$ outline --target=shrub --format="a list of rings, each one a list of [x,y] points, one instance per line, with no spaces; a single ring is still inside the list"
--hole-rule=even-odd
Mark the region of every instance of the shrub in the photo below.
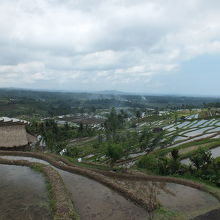
[[[122,147],[118,144],[109,144],[107,147],[106,155],[111,159],[111,165],[112,165],[123,156],[123,151]]]
[[[171,154],[174,161],[175,159],[175,161],[179,159],[179,150],[175,148],[171,151]]]
[[[71,157],[78,157],[80,152],[80,150],[76,147],[67,147],[66,150],[65,155]]]
[[[152,171],[158,171],[158,159],[153,155],[149,155],[151,154],[143,156],[140,160],[139,160],[137,165],[139,166],[137,167],[144,168],[145,168]]]
[[[202,169],[203,169],[207,168],[209,164],[211,164],[213,160],[211,152],[209,150],[202,148],[200,148],[196,153],[196,154],[190,157],[190,159],[193,164],[197,169],[197,170]]]

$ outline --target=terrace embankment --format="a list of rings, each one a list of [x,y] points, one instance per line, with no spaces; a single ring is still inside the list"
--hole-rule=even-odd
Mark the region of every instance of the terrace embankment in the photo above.
[[[133,189],[140,184],[145,186],[151,182],[166,183],[168,187],[168,193],[160,189],[163,192],[161,197],[159,197],[160,203],[164,206],[176,210],[190,213],[190,216],[195,216],[201,213],[192,213],[195,208],[197,211],[199,206],[201,210],[206,207],[206,211],[208,211],[219,206],[219,201],[220,197],[217,191],[211,189],[202,184],[197,183],[176,178],[143,175],[139,174],[126,174],[110,172],[94,169],[89,169],[75,166],[70,162],[60,156],[56,156],[39,153],[29,152],[5,152],[1,151],[0,155],[11,155],[24,156],[18,158],[14,156],[9,159],[22,159],[37,160],[34,158],[39,158],[59,168],[59,172],[62,177],[67,188],[72,194],[72,198],[78,210],[81,215],[81,219],[104,219],[112,219],[114,216],[114,219],[146,219],[147,212],[139,207],[128,201],[113,191],[98,183],[96,181],[100,182],[119,192],[128,198],[148,209],[149,202],[146,198],[146,194],[137,193],[139,186],[136,191]],[[185,196],[185,200],[180,204],[178,204],[179,208],[173,203],[172,207],[168,205],[172,199],[178,201],[177,199],[188,193],[189,197]],[[193,208],[188,205],[193,197],[189,195],[195,195],[195,205]],[[76,173],[91,178],[89,179],[75,174]],[[145,187],[146,191],[145,192],[149,191],[149,187]],[[107,203],[103,202],[103,198],[106,198]],[[216,197],[217,199],[213,198],[210,193]],[[97,180],[93,182],[91,179]]]
[[[122,196],[114,191],[103,185],[97,182],[72,172],[68,172],[60,169],[57,169],[61,176],[68,190],[71,194],[71,197],[74,202],[76,208],[80,215],[80,219],[95,219],[99,220],[104,219],[114,219],[118,220],[121,219],[136,220],[147,219],[148,214],[146,210],[138,206],[134,203],[126,199]],[[119,187],[115,190],[122,192],[121,193],[129,198],[134,201],[138,199],[128,191],[127,191]],[[43,163],[46,163],[44,161],[30,157],[29,158],[21,157],[11,157],[7,159],[13,160],[22,159]],[[111,185],[110,181],[103,178],[103,181],[108,184]],[[112,182],[112,188],[118,186]],[[62,163],[63,167],[66,166]],[[102,178],[99,176],[100,180]]]

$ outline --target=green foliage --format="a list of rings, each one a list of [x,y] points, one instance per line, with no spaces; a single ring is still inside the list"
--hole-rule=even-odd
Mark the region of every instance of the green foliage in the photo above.
[[[81,122],[77,131],[77,137],[90,137],[95,135],[95,130],[89,127],[87,124],[85,125],[82,123]]]
[[[136,117],[138,120],[139,123],[139,119],[141,118],[141,112],[142,111],[138,110],[136,112]]]
[[[216,158],[215,158],[213,162],[213,163],[215,167],[215,169],[219,170],[220,172],[220,157]]]
[[[121,146],[117,144],[109,144],[107,147],[106,154],[111,160],[112,165],[123,156],[123,150]]]
[[[65,142],[57,142],[59,143],[55,143],[53,146],[53,152],[57,153],[58,154],[64,149],[66,149],[67,145],[67,143]]]
[[[42,122],[38,122],[34,121],[33,120],[31,124],[27,126],[27,130],[31,133],[40,134],[45,142],[48,149],[52,152],[59,153],[62,149],[66,148],[67,142],[70,139],[81,137],[86,137],[95,135],[95,131],[87,126],[84,126],[82,123],[79,128],[76,128],[69,126],[67,122],[65,125],[59,126],[57,124],[53,119],[49,119]]]
[[[199,149],[190,159],[195,167],[196,167],[196,171],[191,167],[190,166],[189,170],[193,176],[198,177],[204,180],[217,185],[218,186],[220,186],[220,162],[219,158],[213,159],[210,151],[206,149],[202,148],[203,149]]]
[[[152,154],[148,154],[139,159],[138,163],[137,164],[139,168],[144,168],[153,172],[160,175],[172,175],[176,173],[180,173],[181,171],[181,165],[179,161],[180,160],[171,160],[167,158],[158,158],[154,155]]]
[[[142,168],[146,168],[147,169],[156,172],[154,171],[158,172],[158,160],[154,155],[150,154],[148,155],[146,155],[142,157],[141,158],[138,162],[138,164],[137,162],[138,167]]]
[[[106,133],[110,134],[115,133],[117,129],[121,129],[123,127],[124,123],[124,119],[125,115],[123,114],[119,114],[121,113],[117,114],[117,113],[115,109],[116,108],[112,108],[112,109],[105,122],[104,121],[104,126]]]
[[[196,170],[203,169],[207,168],[210,163],[211,165],[213,158],[212,160],[212,155],[210,151],[203,148],[199,148],[199,149],[196,154],[190,157],[190,159],[192,163],[192,164],[198,169]]]
[[[76,147],[70,147],[70,146],[66,148],[66,152],[63,154],[70,157],[78,157],[80,153],[80,150]]]
[[[171,151],[171,155],[173,159],[173,160],[177,161],[178,158],[179,160],[179,150],[175,148]]]

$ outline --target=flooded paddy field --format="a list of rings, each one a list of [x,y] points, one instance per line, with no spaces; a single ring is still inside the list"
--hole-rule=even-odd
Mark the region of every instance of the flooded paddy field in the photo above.
[[[49,204],[47,190],[46,186],[45,179],[41,173],[36,172],[31,169],[27,167],[18,166],[10,165],[0,165],[0,201],[0,219],[3,220],[37,220],[51,220],[52,218],[50,209]]]
[[[215,133],[206,133],[208,134],[204,134],[190,138],[175,144],[173,144],[166,148],[171,148],[179,146],[183,144],[184,144],[198,140],[198,141],[205,138],[213,138],[217,137],[217,134]]]
[[[117,193],[97,182],[82,176],[71,173],[58,169],[56,169],[60,174],[68,190],[72,194],[72,199],[82,219],[110,219],[122,220],[125,219],[135,219],[139,220],[143,219],[147,219],[147,211],[137,206],[132,202],[126,199]],[[180,184],[168,183],[154,183],[150,181],[133,181],[117,180],[117,182],[127,188],[132,190],[141,197],[146,200],[149,196],[151,185],[156,185],[157,199],[164,207],[187,214],[192,212],[201,210],[208,207],[211,209],[219,204],[217,199],[208,193],[189,187]],[[18,160],[19,159],[48,164],[48,163],[42,160],[27,157],[1,156],[1,158]]]
[[[166,132],[165,137],[171,137],[175,135],[175,137],[173,140],[171,147],[179,146],[180,144],[187,143],[191,141],[210,136],[216,134],[220,132],[220,123],[218,118],[218,120],[214,119],[206,120],[202,119],[204,120],[189,121],[177,122],[179,123],[169,125],[163,128]]]
[[[205,209],[208,207],[214,207],[219,204],[219,201],[214,197],[208,193],[199,190],[194,188],[173,183],[166,183],[165,187],[165,191],[163,191],[158,195],[159,200],[164,207],[177,211],[180,211],[184,213],[188,213],[197,211]]]
[[[146,210],[138,206],[132,202],[126,199],[120,195],[116,192],[101,184],[95,181],[82,176],[64,171],[60,169],[55,168],[61,176],[67,189],[71,193],[71,197],[76,209],[80,215],[80,220],[104,220],[102,219],[111,220],[113,219],[118,220],[146,220],[148,215]],[[31,162],[37,162],[47,164],[49,163],[39,159],[27,157],[11,156],[1,156],[1,158],[13,160],[27,160]]]
[[[208,130],[213,128],[211,127],[204,127],[206,128],[201,128],[196,130],[185,133],[183,134],[186,136],[190,137],[200,135],[207,131]]]
[[[117,180],[118,182],[123,184],[126,187],[132,189],[137,193],[138,193],[140,197],[145,198],[149,198],[153,195],[156,194],[157,199],[163,207],[176,211],[183,213],[186,215],[190,215],[191,213],[203,211],[205,209],[211,209],[216,207],[219,205],[219,201],[209,193],[201,191],[197,189],[183,185],[174,183],[166,182],[161,182],[139,181],[133,181]]]

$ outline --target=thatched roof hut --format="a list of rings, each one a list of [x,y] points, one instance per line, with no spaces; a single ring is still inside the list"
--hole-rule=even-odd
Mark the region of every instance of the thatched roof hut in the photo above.
[[[25,126],[28,122],[22,120],[16,119],[11,119],[6,117],[2,117],[1,119],[0,117],[0,148],[14,148],[27,146],[29,143],[33,142],[34,138],[35,137],[30,138],[30,134],[27,133],[26,130]]]

